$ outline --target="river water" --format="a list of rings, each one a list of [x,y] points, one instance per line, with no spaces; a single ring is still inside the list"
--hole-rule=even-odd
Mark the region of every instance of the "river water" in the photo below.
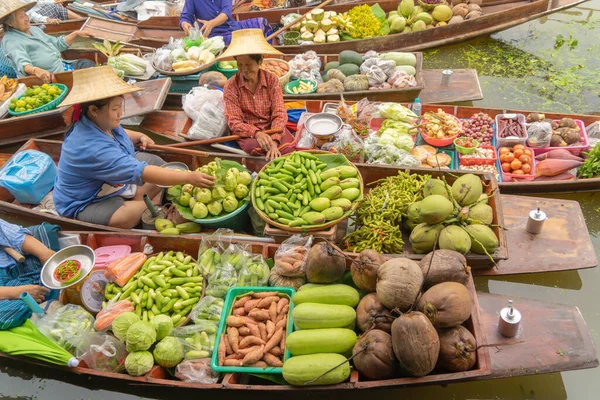
[[[600,0],[593,0],[578,6],[491,36],[426,52],[425,63],[426,68],[477,68],[485,99],[474,104],[482,106],[542,111],[585,113],[600,113]],[[233,394],[183,391],[170,388],[127,387],[115,382],[80,377],[47,368],[0,361],[0,399],[36,399],[51,400],[92,399],[96,400],[169,399],[209,396],[233,399]],[[372,392],[382,399],[545,399],[597,399],[600,392],[600,369],[587,370],[499,380]],[[600,270],[596,268],[588,270],[499,278],[476,278],[477,291],[530,298],[545,301],[579,306],[596,343],[600,332],[600,312],[598,308],[598,289],[600,285]],[[600,251],[600,193],[559,196],[566,199],[580,201],[595,248]],[[329,398],[359,399],[364,397],[364,392],[325,394]],[[265,397],[247,392],[239,392],[235,396],[243,396],[244,400]],[[285,393],[286,398],[317,398],[318,394],[296,395]]]

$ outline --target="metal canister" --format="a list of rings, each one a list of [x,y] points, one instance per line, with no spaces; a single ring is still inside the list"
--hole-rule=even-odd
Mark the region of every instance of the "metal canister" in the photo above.
[[[521,314],[518,310],[513,307],[513,301],[509,299],[507,307],[501,310],[500,315],[498,326],[498,330],[500,334],[506,337],[513,337],[517,335],[521,320],[522,319]]]
[[[450,85],[451,77],[453,73],[454,72],[450,69],[447,69],[442,71],[442,75],[441,86],[445,86],[446,87]]]
[[[526,231],[532,234],[538,234],[541,232],[544,221],[547,219],[547,216],[539,207],[535,210],[530,211],[528,219],[526,226]]]

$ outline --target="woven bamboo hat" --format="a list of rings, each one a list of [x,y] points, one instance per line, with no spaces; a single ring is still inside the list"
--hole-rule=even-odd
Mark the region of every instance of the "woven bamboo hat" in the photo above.
[[[264,55],[278,55],[283,54],[270,45],[265,38],[261,29],[245,29],[241,30],[232,31],[232,37],[230,45],[218,59],[219,60],[233,57],[243,55],[259,54]]]
[[[34,2],[29,2],[26,0],[2,0],[0,3],[0,21],[7,17],[12,13],[21,9],[25,9],[25,11],[30,9],[37,4]]]
[[[73,84],[70,92],[60,106],[69,106],[77,104],[82,104],[90,102],[114,97],[138,91],[143,89],[127,83],[120,79],[110,66],[101,66],[92,68],[77,70],[73,71]]]

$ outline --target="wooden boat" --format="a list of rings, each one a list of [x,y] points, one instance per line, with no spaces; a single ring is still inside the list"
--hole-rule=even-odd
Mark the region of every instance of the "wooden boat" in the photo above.
[[[154,387],[163,386],[197,390],[203,389],[241,391],[320,391],[403,387],[408,386],[442,384],[454,381],[475,381],[581,369],[594,368],[598,366],[597,356],[590,333],[580,312],[577,307],[542,302],[520,298],[513,299],[524,317],[520,332],[516,338],[504,338],[497,331],[498,313],[512,297],[476,292],[472,278],[467,285],[473,300],[473,311],[467,326],[473,333],[479,345],[477,351],[477,362],[473,370],[459,373],[436,373],[418,378],[402,378],[373,381],[367,381],[354,369],[348,382],[331,386],[311,387],[295,387],[284,385],[269,385],[249,375],[241,373],[225,374],[219,383],[210,385],[186,383],[173,378],[171,374],[160,366],[155,366],[144,376],[132,377],[124,373],[108,373],[91,370],[83,364],[76,368],[61,367],[59,370],[109,380],[113,384],[149,385]],[[79,236],[80,242],[94,248],[119,244],[131,245],[133,251],[143,251],[146,244],[150,244],[155,252],[177,249],[188,254],[197,254],[201,239],[163,236],[150,236],[132,233],[67,232]],[[279,246],[251,242],[251,251],[271,258]],[[1,357],[53,368],[58,367],[31,359],[0,354]],[[544,336],[540,341],[541,331]]]
[[[508,252],[508,259],[499,261],[494,269],[487,264],[473,264],[475,274],[494,275],[529,273],[540,271],[558,271],[593,267],[597,265],[597,260],[579,204],[574,201],[547,199],[501,195],[501,205],[504,215],[504,227],[509,230],[505,246]],[[66,230],[121,231],[121,230],[62,217],[32,209],[31,206],[19,204],[7,190],[0,187],[0,213],[10,214],[32,225],[44,221],[59,225]],[[158,150],[152,152],[160,156],[167,162],[177,161],[186,163],[192,170],[219,157],[223,159],[234,160],[245,166],[251,171],[259,171],[264,165],[264,158],[244,157],[238,155],[213,153],[204,155],[196,155],[192,153],[188,155],[176,154],[171,151]],[[553,217],[546,224],[543,232],[533,240],[524,230],[527,213],[537,204]],[[62,142],[46,140],[29,140],[20,150],[34,149],[48,154],[57,162],[60,155],[60,149]],[[372,166],[366,167],[359,165],[365,183],[373,182],[385,176],[392,176],[397,174],[398,169],[381,166]],[[560,247],[560,255],[547,250]],[[421,172],[431,173],[430,169]]]

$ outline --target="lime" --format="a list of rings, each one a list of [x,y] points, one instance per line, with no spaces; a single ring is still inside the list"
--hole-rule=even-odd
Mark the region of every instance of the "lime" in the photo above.
[[[36,88],[35,90],[34,88],[33,94],[35,95],[39,95],[42,91],[42,89],[40,88]]]
[[[26,111],[26,109],[21,107],[19,107],[15,109],[15,112],[21,113]]]
[[[35,104],[36,99],[32,97],[28,97],[26,101],[27,105],[31,105]]]
[[[32,110],[34,107],[32,105],[28,104],[26,107],[26,110]]]
[[[44,84],[40,87],[44,90],[47,90],[52,86],[48,84]]]
[[[17,107],[16,108],[16,103],[12,103],[12,101],[9,105],[9,109],[14,111]]]
[[[50,95],[54,95],[58,93],[58,88],[54,86],[53,86],[48,89],[47,88],[47,93]]]

